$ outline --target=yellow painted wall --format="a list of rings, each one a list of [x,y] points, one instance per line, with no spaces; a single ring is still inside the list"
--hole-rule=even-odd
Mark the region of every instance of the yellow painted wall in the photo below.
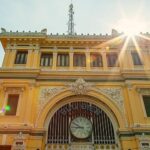
[[[8,135],[7,137],[6,144],[11,145],[13,144],[14,138],[19,131],[23,131],[29,134],[36,131],[38,133],[43,133],[44,136],[35,136],[27,135],[25,141],[27,146],[27,150],[31,150],[37,148],[44,149],[45,145],[45,121],[50,111],[54,111],[55,105],[57,103],[62,106],[66,102],[61,100],[75,94],[68,89],[67,88],[66,83],[75,82],[78,78],[82,77],[86,80],[91,80],[94,85],[93,89],[94,88],[120,88],[122,92],[124,105],[124,114],[122,114],[117,105],[107,96],[95,91],[92,89],[85,94],[98,100],[92,102],[98,105],[102,105],[111,112],[113,117],[116,118],[116,124],[118,124],[118,134],[121,134],[123,132],[150,132],[150,118],[146,117],[141,96],[138,89],[150,89],[150,81],[145,79],[149,79],[149,72],[150,64],[148,60],[150,56],[150,54],[143,54],[144,60],[144,70],[137,70],[134,68],[130,52],[129,51],[125,52],[124,56],[121,60],[121,64],[119,67],[111,68],[107,67],[106,53],[113,51],[115,51],[119,53],[119,49],[114,50],[102,48],[100,48],[100,52],[103,57],[103,67],[99,70],[102,72],[95,71],[90,67],[89,62],[89,52],[93,52],[92,49],[87,52],[87,50],[75,50],[72,52],[70,49],[64,51],[70,53],[70,65],[67,69],[69,70],[63,72],[57,71],[62,68],[56,67],[56,61],[57,53],[62,51],[60,49],[54,50],[52,49],[48,51],[54,52],[53,66],[51,68],[45,67],[49,71],[42,71],[43,68],[39,66],[40,62],[40,58],[41,52],[46,50],[35,47],[30,48],[28,57],[27,64],[22,66],[22,70],[20,71],[16,69],[18,66],[14,64],[15,57],[17,49],[21,49],[16,47],[16,50],[14,51],[7,50],[3,64],[2,68],[7,70],[0,70],[0,76],[8,77],[11,75],[14,77],[10,78],[4,78],[4,77],[0,79],[0,110],[6,105],[6,101],[7,89],[12,88],[12,93],[15,88],[22,90],[18,92],[21,96],[17,110],[17,116],[6,116],[3,114],[0,115],[0,132],[8,131]],[[55,95],[52,99],[48,99],[48,102],[43,108],[40,112],[38,112],[40,93],[42,87],[64,87],[67,89]],[[85,71],[75,71],[76,68],[73,65],[73,52],[80,52],[85,52],[87,58]],[[133,149],[139,146],[139,142],[134,135],[130,137],[120,139],[120,145],[122,146],[122,150],[126,150]],[[0,143],[2,143],[2,135],[0,134]],[[146,80],[137,80],[142,77]],[[54,78],[56,79],[53,81],[48,79]],[[67,45],[64,39],[64,45],[67,46]],[[55,44],[59,43],[59,39]],[[13,132],[13,134],[9,134],[9,132]],[[26,77],[22,80],[21,77]],[[135,76],[136,80],[133,80]],[[15,76],[19,79],[14,78]],[[84,68],[80,68],[81,70]],[[137,127],[136,125],[140,125]]]

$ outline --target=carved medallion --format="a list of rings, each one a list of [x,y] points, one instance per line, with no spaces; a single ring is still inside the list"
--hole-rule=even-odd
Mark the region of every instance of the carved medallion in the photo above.
[[[77,95],[81,95],[82,94],[83,95],[87,93],[90,89],[92,85],[92,84],[85,82],[85,80],[81,78],[78,79],[73,83],[68,84],[69,89],[74,93]]]

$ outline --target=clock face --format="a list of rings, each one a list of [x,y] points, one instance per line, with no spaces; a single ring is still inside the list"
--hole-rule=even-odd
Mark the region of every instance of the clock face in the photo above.
[[[75,136],[77,138],[83,139],[87,138],[91,135],[92,131],[92,124],[90,120],[84,117],[79,117],[75,118],[71,123],[70,126],[70,130],[73,136]]]

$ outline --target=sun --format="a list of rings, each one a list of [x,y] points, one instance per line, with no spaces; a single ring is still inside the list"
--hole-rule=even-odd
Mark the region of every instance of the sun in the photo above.
[[[122,19],[117,23],[116,28],[117,30],[122,32],[127,36],[133,37],[133,36],[141,34],[139,33],[143,31],[144,31],[146,27],[146,22],[142,20],[138,19],[133,19],[135,18],[130,19],[124,18],[126,19]]]

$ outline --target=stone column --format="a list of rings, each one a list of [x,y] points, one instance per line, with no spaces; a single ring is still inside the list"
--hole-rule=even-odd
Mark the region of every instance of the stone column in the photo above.
[[[142,115],[144,115],[141,113],[141,109],[138,107],[142,105],[140,105],[140,100],[139,100],[140,98],[137,94],[135,87],[133,87],[132,83],[128,82],[126,82],[127,100],[128,107],[129,111],[128,109],[129,114],[132,114],[128,117],[130,117],[130,126],[133,126],[141,121],[141,119],[140,121]],[[137,114],[138,112],[138,116]]]
[[[27,62],[26,66],[27,68],[31,68],[32,66],[31,67],[32,63],[31,65],[32,61],[32,58],[33,60],[32,55],[32,50],[28,50]]]
[[[75,53],[71,52],[69,54],[69,69],[72,70],[73,70],[73,54]]]
[[[149,50],[144,50],[142,51],[141,51],[143,58],[142,56],[143,60],[142,60],[144,67],[144,69],[147,70],[150,68],[150,64],[149,59],[150,55],[148,51]]]
[[[107,70],[108,69],[107,64],[106,52],[102,52],[101,55],[102,53],[103,66],[103,70]]]
[[[129,69],[127,70],[134,69],[133,61],[132,58],[131,54],[131,50],[126,50],[125,55],[123,57],[128,59],[124,59],[124,69]]]
[[[35,115],[32,111],[33,105],[33,101],[35,97],[36,96],[34,92],[36,87],[35,88],[36,84],[34,81],[30,83],[28,89],[28,94],[26,94],[26,99],[27,97],[26,101],[26,105],[25,103],[26,107],[28,107],[28,109],[26,109],[26,111],[24,115],[24,123],[26,124],[30,124],[32,122],[32,118],[33,116],[31,115]]]
[[[31,66],[34,68],[39,68],[40,60],[40,56],[39,49],[35,49],[37,50],[34,50],[34,55],[32,59],[31,60]]]
[[[56,70],[57,64],[57,52],[53,52],[53,63],[52,70]]]
[[[18,50],[14,49],[10,52],[8,63],[8,67],[10,67],[10,68],[14,66],[16,55],[17,51]]]
[[[3,61],[2,66],[3,67],[8,67],[9,56],[11,51],[9,50],[11,49],[6,49],[5,52]]]
[[[90,52],[86,52],[86,70],[89,71],[90,69]]]

